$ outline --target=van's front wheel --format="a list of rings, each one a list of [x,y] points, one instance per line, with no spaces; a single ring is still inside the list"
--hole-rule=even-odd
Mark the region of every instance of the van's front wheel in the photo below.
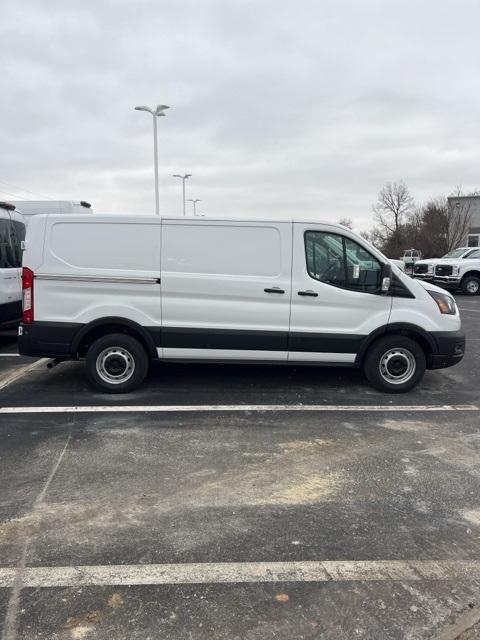
[[[100,338],[91,345],[86,355],[86,370],[89,381],[98,390],[109,393],[124,393],[132,391],[138,387],[144,379],[148,370],[149,361],[146,351],[139,341],[129,335],[121,334],[110,334]]]
[[[391,393],[403,393],[412,389],[420,382],[424,375],[426,367],[426,358],[423,349],[412,339],[402,336],[392,336],[381,338],[374,343],[368,352],[364,364],[364,371],[367,378],[374,387],[384,392]]]

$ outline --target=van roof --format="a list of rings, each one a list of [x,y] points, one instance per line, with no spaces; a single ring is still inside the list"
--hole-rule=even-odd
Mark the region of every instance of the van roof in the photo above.
[[[30,216],[28,215],[55,213],[64,213],[72,214],[78,212],[92,213],[91,204],[85,201],[47,200],[12,200],[12,204],[16,206],[16,209],[25,215]]]
[[[86,220],[93,222],[103,219],[116,219],[120,221],[125,220],[133,221],[137,220],[146,221],[144,220],[153,221],[196,222],[229,222],[252,223],[291,223],[316,224],[326,225],[343,230],[350,230],[349,228],[334,222],[322,219],[299,217],[284,218],[263,216],[260,218],[247,217],[213,216],[185,216],[163,215],[159,216],[146,214],[138,215],[122,213],[96,213],[93,215],[80,213],[72,214],[67,217],[59,214],[50,213],[48,214],[39,214],[50,218],[57,218],[63,222],[72,222],[77,219]]]

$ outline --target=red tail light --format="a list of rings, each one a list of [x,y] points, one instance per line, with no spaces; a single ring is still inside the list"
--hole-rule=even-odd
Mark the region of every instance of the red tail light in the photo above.
[[[34,275],[33,271],[26,267],[23,267],[22,272],[22,292],[23,314],[23,323],[30,324],[34,321]]]

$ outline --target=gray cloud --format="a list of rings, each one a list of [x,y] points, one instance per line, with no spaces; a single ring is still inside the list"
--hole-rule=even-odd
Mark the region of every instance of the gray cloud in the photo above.
[[[480,89],[477,78],[480,53],[478,30],[480,7],[475,0],[397,0],[302,0],[296,3],[267,0],[187,0],[183,2],[103,0],[76,2],[5,1],[0,10],[2,97],[0,104],[0,147],[2,151],[0,198],[12,193],[32,197],[3,183],[7,182],[58,198],[92,200],[97,210],[146,213],[153,211],[152,148],[151,120],[132,108],[137,104],[171,104],[167,117],[159,120],[161,207],[164,213],[180,213],[180,185],[169,176],[186,170],[194,175],[189,184],[189,197],[199,197],[206,213],[236,215],[316,215],[323,220],[351,216],[358,229],[370,226],[370,208],[380,187],[388,180],[404,179],[417,199],[449,192],[457,183],[469,188],[479,187]]]

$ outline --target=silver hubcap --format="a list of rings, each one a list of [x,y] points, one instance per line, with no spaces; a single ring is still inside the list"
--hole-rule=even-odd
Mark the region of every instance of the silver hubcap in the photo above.
[[[392,348],[383,354],[380,360],[379,366],[379,370],[382,378],[391,384],[403,384],[410,380],[416,371],[416,363],[414,355],[408,349],[402,348]]]
[[[99,377],[105,382],[109,384],[120,384],[129,380],[133,375],[135,368],[135,362],[133,357],[126,349],[119,347],[108,347],[99,354],[96,361],[96,370]]]
[[[467,284],[466,288],[469,293],[476,294],[478,291],[479,290],[479,286],[478,282],[474,280],[470,280]]]

